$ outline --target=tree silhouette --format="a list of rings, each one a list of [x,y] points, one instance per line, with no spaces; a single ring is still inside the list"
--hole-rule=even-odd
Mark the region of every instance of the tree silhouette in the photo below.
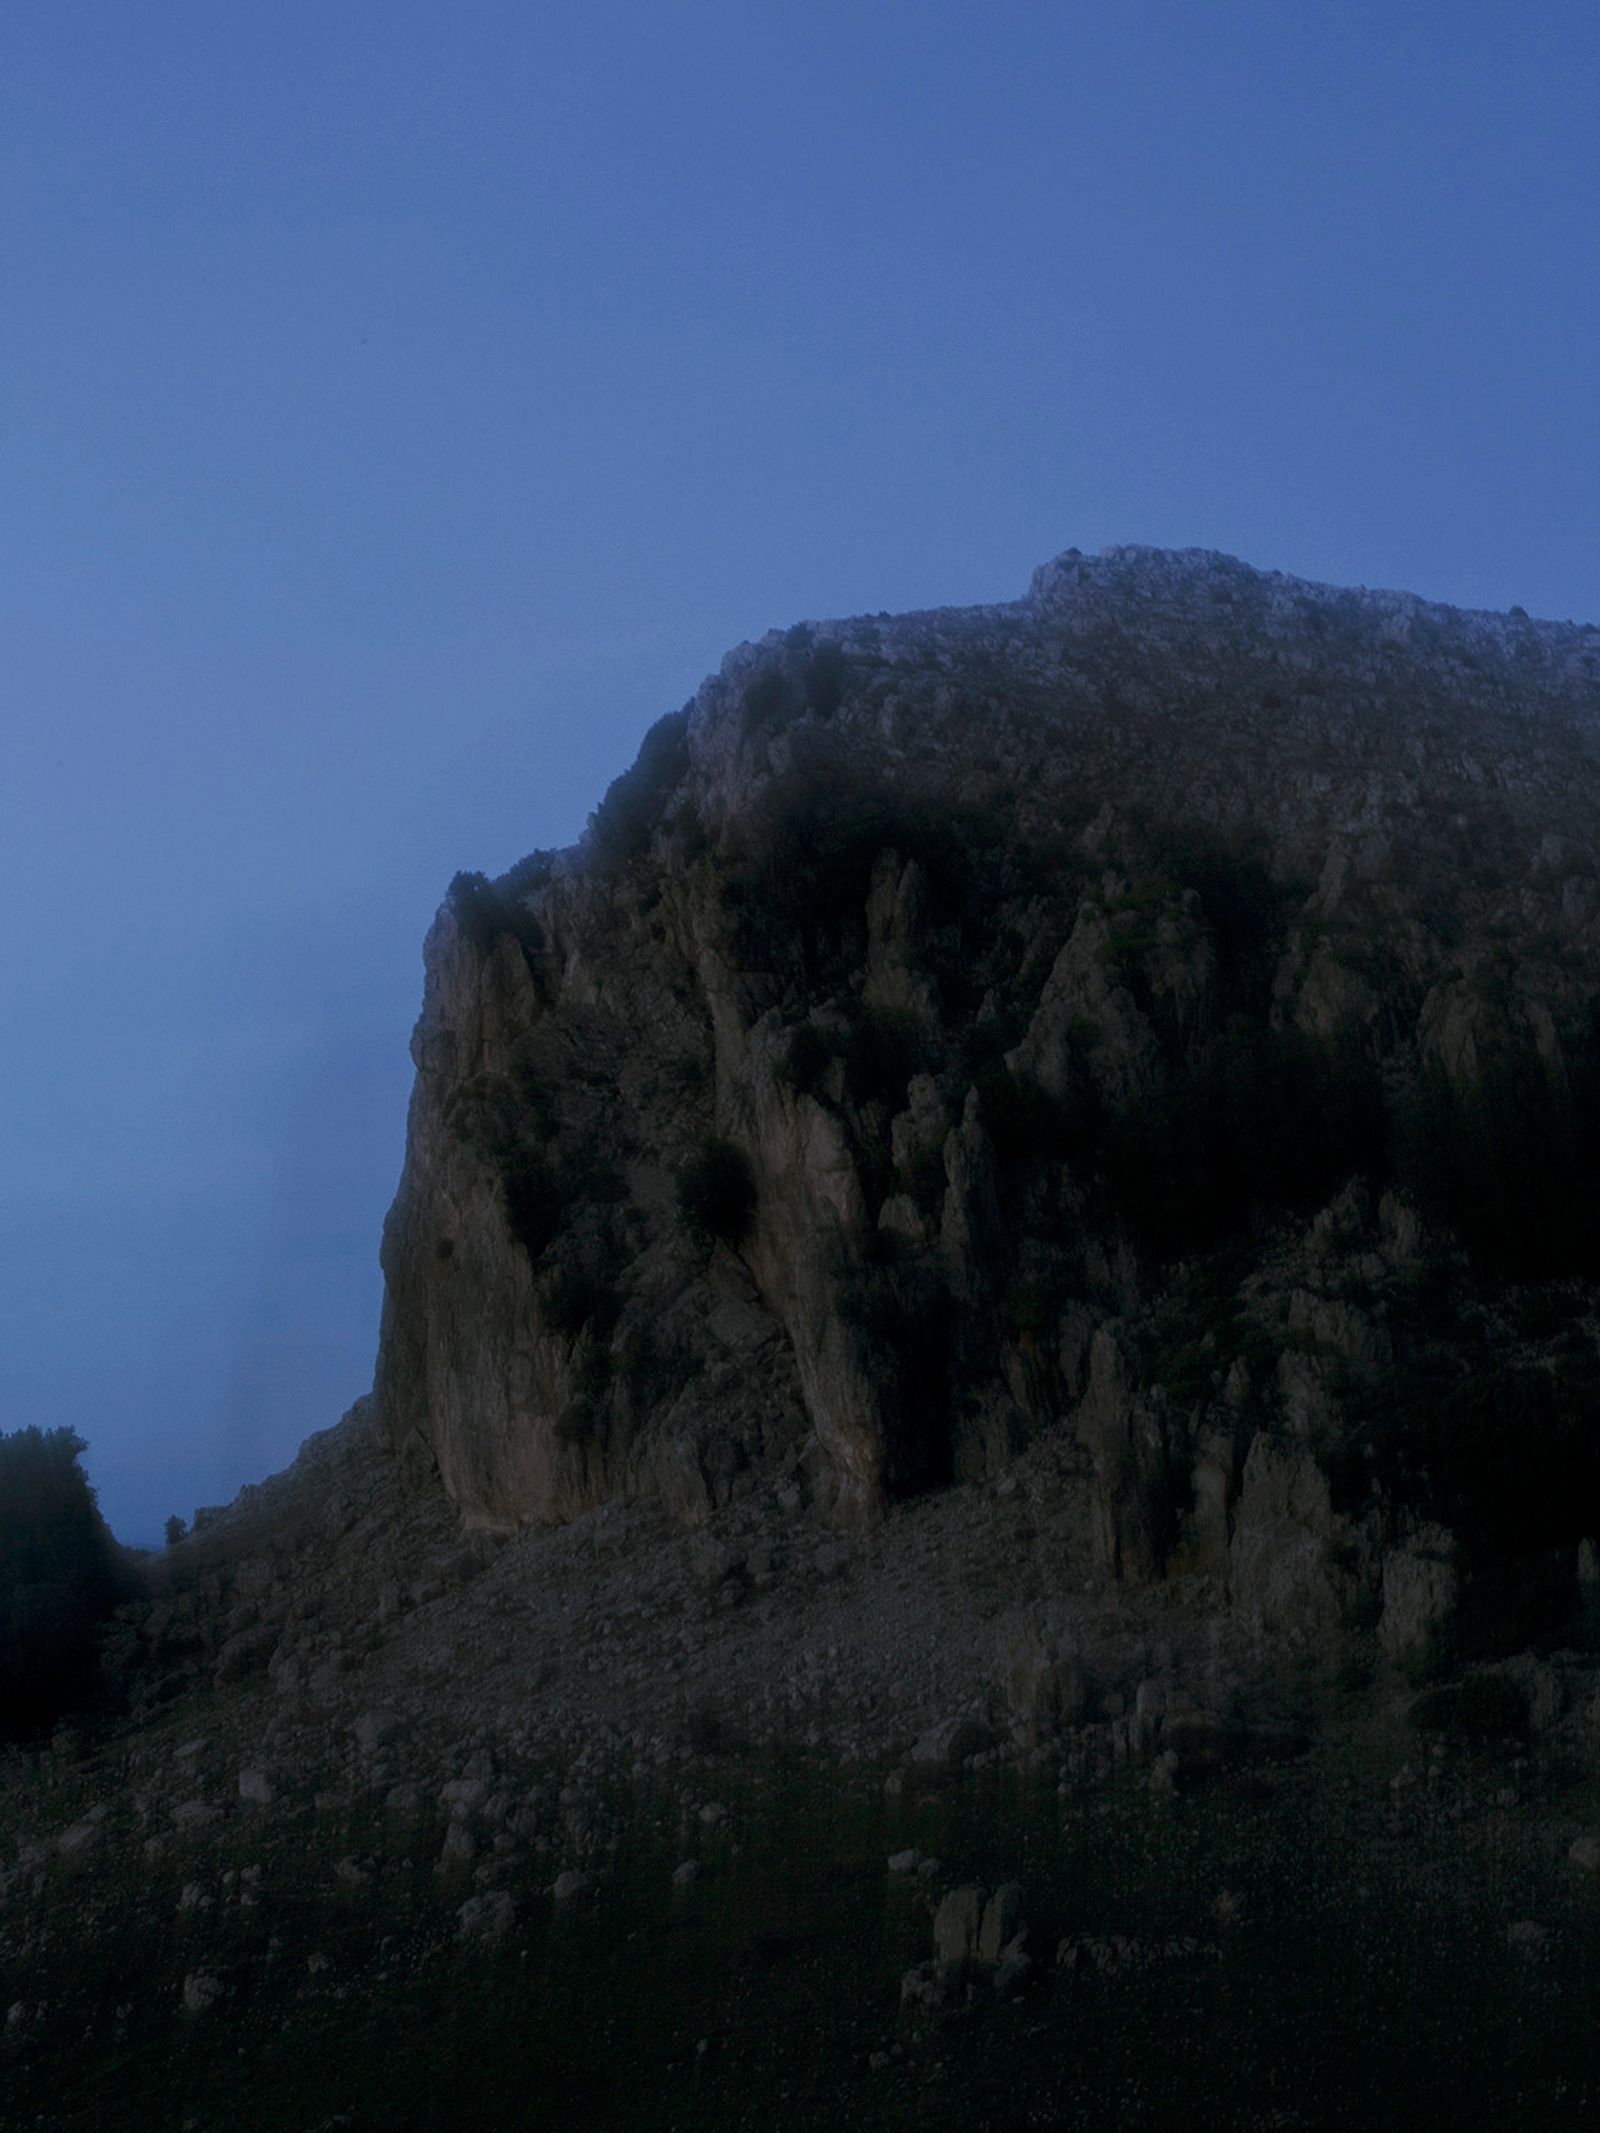
[[[98,1672],[96,1632],[120,1594],[115,1546],[79,1460],[86,1444],[70,1426],[47,1432],[30,1427],[0,1437],[0,1733],[23,1733],[47,1725],[91,1691]]]

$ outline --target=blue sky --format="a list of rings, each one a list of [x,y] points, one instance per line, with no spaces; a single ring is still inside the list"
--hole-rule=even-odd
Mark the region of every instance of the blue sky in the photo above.
[[[75,1424],[111,1522],[131,1539],[278,1466],[368,1384],[379,1308],[377,1236],[400,1165],[421,937],[449,875],[571,840],[654,716],[681,703],[730,644],[802,617],[1014,596],[1047,554],[1125,540],[1218,547],[1267,567],[1562,617],[1600,620],[1600,13],[1584,5],[1019,0],[541,5],[287,0],[253,10],[198,0],[12,0],[0,24],[0,985],[0,1332],[10,1370],[0,1426]]]

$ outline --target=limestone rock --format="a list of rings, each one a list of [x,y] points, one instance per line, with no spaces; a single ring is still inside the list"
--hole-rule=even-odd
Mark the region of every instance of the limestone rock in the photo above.
[[[457,1911],[458,1931],[462,1939],[489,1946],[499,1945],[506,1938],[515,1922],[516,1910],[514,1899],[505,1890],[492,1890],[466,1900]]]
[[[998,1964],[1007,1948],[1016,1940],[1023,1927],[1021,1884],[1012,1882],[1001,1885],[988,1900],[984,1910],[976,1947],[977,1960],[988,1965]]]
[[[1083,1722],[1088,1706],[1088,1682],[1082,1662],[1066,1632],[1032,1621],[1016,1626],[1003,1641],[998,1672],[1001,1691],[1014,1726],[1026,1746],[1035,1746]]]
[[[227,1989],[224,1981],[213,1972],[197,1971],[186,1974],[182,1989],[182,2003],[186,2011],[195,2014],[207,2012],[219,2005],[226,1995]]]
[[[959,1770],[969,1756],[983,1752],[993,1741],[992,1730],[980,1720],[970,1715],[960,1715],[943,1720],[920,1736],[910,1751],[910,1761],[916,1767],[935,1773],[952,1773]]]
[[[352,1724],[350,1730],[362,1752],[370,1755],[405,1732],[408,1724],[402,1714],[386,1709],[364,1712]]]
[[[936,1960],[947,1969],[959,1968],[976,1960],[988,1892],[977,1885],[964,1885],[947,1891],[935,1913],[933,1927]]]
[[[1330,1570],[1329,1553],[1339,1531],[1325,1474],[1308,1449],[1263,1435],[1256,1438],[1246,1460],[1230,1555],[1230,1590],[1234,1603],[1265,1631],[1283,1630],[1331,1638],[1342,1615],[1339,1592]]]
[[[1430,1526],[1420,1529],[1405,1547],[1391,1551],[1384,1559],[1382,1578],[1383,1610],[1378,1631],[1384,1652],[1389,1661],[1416,1672],[1425,1672],[1439,1656],[1448,1634],[1455,1606],[1458,1586],[1454,1537],[1443,1527]]]

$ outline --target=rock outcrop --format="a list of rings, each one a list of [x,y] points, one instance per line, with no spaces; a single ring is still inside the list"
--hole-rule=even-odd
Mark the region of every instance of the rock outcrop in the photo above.
[[[429,936],[404,1178],[384,1232],[385,1303],[375,1409],[404,1464],[436,1472],[469,1528],[563,1521],[610,1498],[652,1495],[694,1524],[760,1477],[848,1525],[929,1487],[993,1475],[1042,1431],[1078,1431],[1092,1470],[1102,1569],[1125,1579],[1209,1578],[1270,1635],[1385,1611],[1385,1648],[1448,1640],[1443,1580],[1382,1561],[1435,1527],[1569,1560],[1600,1517],[1600,1470],[1571,1424],[1595,1385],[1600,1219],[1576,1182],[1600,1145],[1600,631],[1312,585],[1212,554],[1123,549],[1055,559],[1015,604],[800,627],[736,649],[684,710],[660,721],[574,851],[535,855],[498,881],[459,876]]]

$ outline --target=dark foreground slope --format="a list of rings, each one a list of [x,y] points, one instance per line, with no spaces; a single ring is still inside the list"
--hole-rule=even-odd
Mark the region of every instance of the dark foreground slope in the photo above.
[[[135,2133],[459,2133],[565,2125],[608,2129],[1051,2127],[1108,2119],[1133,2129],[1586,2125],[1600,2116],[1591,2040],[1600,1951],[1599,1663],[1570,1649],[1475,1669],[1419,1696],[1365,1635],[1342,1682],[1187,1579],[1132,1585],[1101,1576],[1077,1512],[1084,1475],[1070,1444],[1041,1441],[993,1483],[935,1492],[848,1537],[756,1490],[687,1536],[646,1503],[581,1514],[561,1529],[463,1545],[441,1495],[397,1488],[394,1467],[361,1409],[165,1560],[159,1595],[123,1622],[133,1714],[0,1758],[0,2116],[8,2126]],[[1028,1965],[998,1997],[988,1971],[928,1978],[936,1910],[965,1887],[1021,1882]]]

